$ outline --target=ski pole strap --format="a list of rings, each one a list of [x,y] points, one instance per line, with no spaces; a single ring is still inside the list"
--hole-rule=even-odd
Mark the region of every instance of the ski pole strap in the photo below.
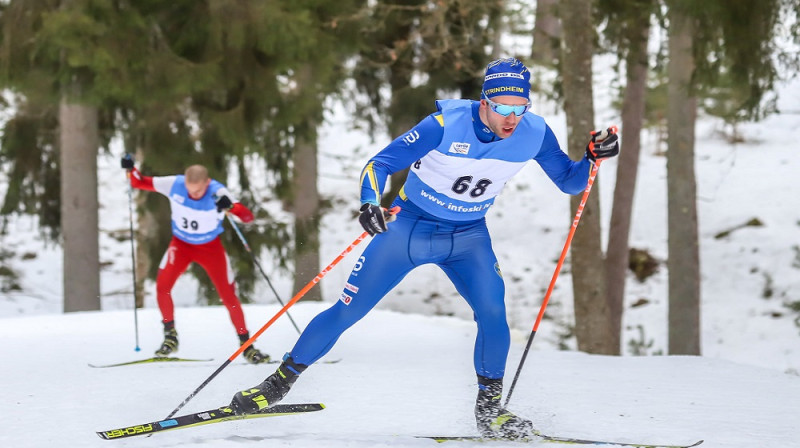
[[[225,213],[228,220],[247,252],[252,253],[251,249],[244,236],[238,226],[232,218],[230,212],[226,211]]]

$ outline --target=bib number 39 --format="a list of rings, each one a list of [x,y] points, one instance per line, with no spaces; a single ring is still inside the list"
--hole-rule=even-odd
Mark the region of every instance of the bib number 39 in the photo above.
[[[189,221],[186,217],[182,218],[182,227],[183,229],[187,229],[191,228],[193,230],[197,230],[199,226],[198,222],[194,220]]]
[[[458,194],[463,194],[469,190],[469,194],[471,197],[476,198],[484,194],[487,188],[492,182],[491,180],[483,178],[475,183],[474,188],[471,184],[474,176],[462,176],[455,181],[452,187],[452,191]]]

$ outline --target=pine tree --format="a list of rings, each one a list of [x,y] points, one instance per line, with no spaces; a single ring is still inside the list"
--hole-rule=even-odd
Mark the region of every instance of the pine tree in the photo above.
[[[668,124],[669,128],[667,161],[669,249],[669,353],[701,355],[700,304],[700,269],[696,188],[694,169],[694,123],[697,113],[697,97],[706,86],[724,87],[720,79],[725,79],[732,92],[746,92],[737,109],[749,113],[760,111],[763,95],[771,89],[775,78],[775,68],[773,64],[773,38],[776,31],[780,14],[780,0],[773,0],[764,2],[744,1],[731,3],[721,0],[694,2],[683,0],[668,0],[670,61],[668,66],[669,88]]]
[[[103,133],[103,118],[99,110],[123,92],[116,87],[117,77],[128,65],[104,46],[118,30],[109,24],[120,17],[120,11],[107,3],[84,0],[71,0],[59,3],[11,1],[5,6],[2,17],[4,51],[0,58],[0,64],[3,68],[2,85],[14,92],[25,107],[19,108],[13,122],[30,121],[24,114],[33,110],[46,110],[46,114],[31,120],[37,123],[33,128],[42,133],[24,135],[11,133],[6,139],[13,144],[27,138],[36,153],[43,154],[58,168],[48,167],[48,174],[60,173],[60,200],[54,200],[56,188],[44,189],[48,200],[41,202],[40,216],[51,217],[57,214],[51,210],[60,207],[59,220],[48,219],[42,224],[53,227],[50,236],[57,236],[63,230],[65,271],[64,280],[64,307],[67,312],[100,308],[97,218],[96,158],[98,147],[109,140]],[[20,165],[16,159],[12,164],[17,179],[23,182],[43,180],[46,185],[53,185],[50,178],[41,179],[35,163]],[[6,199],[3,211],[9,212],[20,208],[22,196],[13,192]],[[59,140],[45,134],[49,117],[55,117],[58,110]],[[10,131],[24,130],[24,127],[11,126]],[[61,155],[57,158],[51,156],[53,149]]]
[[[597,10],[606,16],[607,24],[604,35],[617,52],[620,59],[625,61],[626,74],[622,106],[621,129],[622,138],[619,158],[605,261],[605,273],[607,281],[606,300],[609,309],[611,348],[618,355],[621,348],[622,317],[624,306],[625,282],[629,259],[629,237],[640,150],[640,133],[644,122],[649,63],[648,45],[651,29],[650,24],[658,2],[654,0],[621,1],[615,0],[599,0]]]

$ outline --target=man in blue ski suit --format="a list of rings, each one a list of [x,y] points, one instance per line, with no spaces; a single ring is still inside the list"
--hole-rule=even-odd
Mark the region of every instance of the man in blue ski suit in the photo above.
[[[252,413],[273,405],[283,398],[301,373],[330,350],[343,332],[364,316],[415,267],[432,262],[442,269],[473,310],[478,329],[473,359],[479,388],[475,411],[478,429],[486,437],[525,437],[533,432],[531,422],[509,412],[501,406],[502,383],[510,342],[504,299],[504,284],[485,221],[485,214],[506,183],[530,160],[535,160],[554,183],[565,193],[578,194],[585,189],[593,163],[598,159],[617,155],[619,148],[616,135],[590,144],[585,157],[575,163],[561,149],[552,131],[543,118],[529,112],[530,73],[520,61],[510,58],[493,61],[487,67],[480,101],[464,100],[436,100],[438,111],[430,115],[369,160],[361,174],[361,225],[374,237],[351,273],[338,302],[312,320],[277,370],[260,385],[238,392],[230,404],[238,414]],[[379,204],[387,176],[410,166],[407,180],[393,204],[403,208],[388,228],[387,216]]]

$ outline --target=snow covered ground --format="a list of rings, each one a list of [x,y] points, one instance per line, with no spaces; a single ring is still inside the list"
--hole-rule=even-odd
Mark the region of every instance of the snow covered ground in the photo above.
[[[185,399],[237,349],[224,307],[178,309],[182,323],[180,356],[201,358],[214,357],[214,362],[157,364],[99,369],[88,367],[87,363],[104,364],[144,357],[160,342],[157,310],[140,311],[141,344],[147,352],[134,353],[133,311],[111,311],[9,318],[0,321],[0,358],[1,446],[8,447],[270,447],[437,447],[437,442],[413,437],[417,435],[462,435],[475,433],[472,409],[477,388],[470,360],[475,331],[473,323],[454,317],[433,317],[378,310],[352,328],[325,359],[342,359],[337,364],[314,364],[299,380],[284,402],[325,402],[327,409],[313,414],[223,423],[135,438],[104,441],[93,432],[162,419]],[[773,370],[705,357],[605,357],[565,351],[537,350],[530,353],[509,408],[532,419],[542,432],[558,435],[642,443],[689,443],[704,438],[704,448],[798,447],[797,404],[800,400],[800,378]],[[236,390],[258,384],[275,366],[252,366],[237,358],[181,410],[192,413],[226,404]],[[255,345],[277,357],[293,343],[297,333],[284,316]],[[257,327],[279,309],[274,305],[252,305],[245,308],[250,326]],[[301,303],[290,311],[301,326],[325,305]],[[526,335],[518,331],[508,365],[512,372],[518,364]],[[453,446],[524,446],[504,441],[490,444],[453,442]],[[560,444],[539,443],[535,446],[556,446]]]

